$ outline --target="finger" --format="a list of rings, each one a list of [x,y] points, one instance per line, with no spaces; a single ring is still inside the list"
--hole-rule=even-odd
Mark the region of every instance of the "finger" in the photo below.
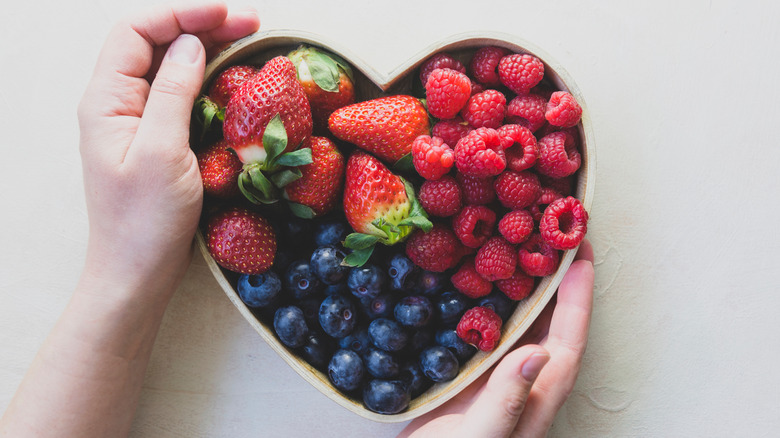
[[[549,354],[542,348],[536,345],[526,345],[510,353],[502,359],[493,371],[484,387],[465,414],[462,423],[463,436],[498,437],[505,437],[513,430],[524,409],[527,397],[537,376],[550,358]]]

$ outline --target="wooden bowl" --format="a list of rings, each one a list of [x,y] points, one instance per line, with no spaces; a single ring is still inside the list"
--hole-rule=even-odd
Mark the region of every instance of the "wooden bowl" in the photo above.
[[[323,40],[318,36],[298,31],[278,30],[254,34],[236,42],[219,54],[207,65],[203,91],[217,74],[229,66],[241,63],[260,65],[277,55],[285,55],[302,43],[316,45],[341,56],[353,66],[357,95],[362,100],[389,94],[407,94],[411,92],[412,83],[417,67],[431,55],[445,50],[466,64],[471,55],[479,47],[491,45],[504,47],[516,52],[530,53],[541,59],[545,65],[545,75],[561,90],[570,91],[584,109],[580,126],[582,165],[578,174],[576,195],[590,212],[594,191],[595,153],[591,122],[582,94],[566,71],[548,55],[531,44],[513,35],[490,33],[471,33],[456,35],[429,47],[413,56],[389,73],[378,72],[344,48]],[[378,414],[365,408],[360,400],[346,397],[329,383],[328,377],[288,350],[277,338],[270,327],[263,324],[241,300],[234,287],[235,275],[220,268],[209,253],[201,232],[197,233],[197,244],[210,269],[225,293],[241,314],[265,341],[296,371],[307,381],[338,404],[363,417],[380,422],[401,422],[417,417],[441,405],[466,387],[492,366],[506,353],[512,349],[516,342],[526,331],[554,294],[564,274],[574,259],[576,249],[563,253],[559,269],[553,275],[543,278],[531,295],[519,303],[514,313],[504,325],[501,341],[495,350],[489,353],[479,352],[463,366],[457,377],[452,381],[435,385],[422,395],[412,400],[407,410],[399,414],[389,415]]]

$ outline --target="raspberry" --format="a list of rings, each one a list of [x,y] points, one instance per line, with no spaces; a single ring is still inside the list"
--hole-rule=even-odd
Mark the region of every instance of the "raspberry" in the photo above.
[[[544,125],[546,121],[545,116],[547,101],[544,97],[534,93],[517,96],[510,101],[507,107],[506,120],[508,123],[517,124],[524,126],[533,132],[536,131]]]
[[[475,53],[469,65],[469,69],[475,80],[484,85],[491,87],[495,87],[501,85],[498,73],[498,66],[501,59],[512,52],[504,48],[493,46],[489,46],[478,49]]]
[[[436,69],[431,72],[425,85],[427,106],[430,114],[439,119],[451,119],[457,115],[471,97],[471,80],[464,74],[454,70],[446,68],[442,69]]]
[[[530,236],[533,231],[534,225],[534,220],[530,212],[526,210],[513,210],[506,214],[500,220],[498,224],[499,233],[510,243],[517,244],[524,242]]]
[[[540,233],[544,241],[552,247],[556,249],[565,250],[576,248],[583,239],[587,231],[588,214],[584,207],[579,200],[570,196],[565,198],[561,198],[554,201],[546,208],[539,225]]]
[[[455,274],[451,278],[452,285],[462,294],[474,299],[482,297],[490,294],[493,288],[493,284],[489,281],[485,279],[476,271],[473,258],[468,258],[461,266]]]
[[[565,197],[553,188],[543,186],[541,189],[541,194],[533,204],[527,208],[535,222],[540,222],[542,218],[544,211],[550,203],[560,198]]]
[[[498,69],[500,81],[511,90],[519,95],[524,95],[529,93],[530,89],[537,85],[544,78],[544,64],[537,58],[529,54],[512,54],[504,57],[500,60]]]
[[[541,191],[541,187],[537,175],[529,171],[523,171],[519,172],[511,171],[505,171],[495,179],[494,185],[497,197],[500,203],[506,207],[514,210],[528,207],[537,199]]]
[[[501,144],[501,139],[496,130],[488,128],[479,128],[472,131],[458,142],[455,148],[455,153],[456,165],[459,171],[464,174],[469,176],[481,178],[497,175],[505,169],[506,165],[506,161],[504,151]]]
[[[461,339],[468,343],[476,346],[483,351],[490,351],[494,349],[500,339],[502,322],[501,318],[491,309],[487,307],[474,307],[465,312],[457,326],[456,332]]]
[[[576,181],[574,175],[561,178],[555,178],[540,174],[538,174],[539,180],[543,187],[547,187],[552,189],[564,196],[567,196],[573,194]]]
[[[471,96],[461,112],[462,117],[466,121],[474,128],[486,127],[494,129],[500,127],[505,117],[507,105],[506,98],[500,91],[490,89]]]
[[[518,251],[518,265],[522,271],[531,276],[540,277],[546,276],[555,272],[560,260],[560,256],[557,250],[544,241],[539,233],[534,233],[528,240],[521,245]]]
[[[536,165],[539,173],[556,178],[560,178],[574,174],[579,169],[581,162],[581,157],[577,149],[576,142],[572,136],[562,131],[558,131],[547,135],[541,138],[537,143],[539,154]]]
[[[446,217],[456,214],[462,208],[462,196],[460,187],[455,179],[450,176],[445,176],[438,180],[425,181],[419,189],[418,198],[425,211],[433,216]]]
[[[440,138],[426,135],[419,135],[412,143],[411,147],[413,163],[416,170],[423,178],[430,180],[436,180],[448,173],[454,163],[455,155],[451,148]]]
[[[509,298],[516,301],[522,300],[528,296],[534,288],[535,282],[534,278],[526,274],[520,269],[516,269],[514,273],[510,278],[496,281],[495,285]]]
[[[505,153],[507,161],[507,166],[510,170],[519,171],[525,170],[530,168],[535,164],[537,157],[537,150],[536,139],[530,130],[520,125],[514,124],[501,126],[498,130],[504,144]]]
[[[406,245],[406,253],[410,260],[422,269],[435,272],[442,272],[453,267],[457,264],[464,253],[462,245],[453,232],[442,224],[437,224],[427,233],[417,229],[409,238]]]
[[[450,55],[446,53],[437,53],[425,61],[420,68],[420,79],[423,86],[427,83],[428,77],[435,69],[442,68],[447,68],[466,74],[466,67],[459,61],[455,59]]]
[[[476,94],[481,93],[487,90],[487,89],[484,85],[477,82],[472,82],[472,96]]]
[[[491,209],[482,205],[468,205],[461,210],[453,220],[452,226],[456,235],[465,246],[472,248],[479,248],[493,235],[493,231],[496,221],[496,213]]]
[[[570,93],[562,91],[557,91],[552,94],[546,107],[545,118],[552,125],[566,128],[575,126],[580,121],[582,113],[582,109],[574,97]]]
[[[239,192],[238,180],[243,168],[243,165],[236,155],[232,151],[228,149],[228,144],[224,141],[219,141],[196,154],[199,167],[203,183],[203,189],[206,194],[214,196],[218,198],[226,199],[237,196]]]
[[[468,176],[458,172],[456,178],[461,188],[464,203],[468,205],[483,205],[488,204],[494,201],[496,197],[494,186],[494,179],[490,177],[486,178],[480,178]]]
[[[517,266],[518,255],[514,247],[502,237],[498,236],[491,238],[479,249],[475,258],[475,267],[478,273],[483,276],[486,280],[492,281],[506,279],[512,276]]]
[[[443,142],[451,147],[457,144],[459,140],[467,134],[471,129],[465,121],[463,121],[461,117],[458,116],[454,118],[440,121],[433,125],[431,136],[442,138]]]

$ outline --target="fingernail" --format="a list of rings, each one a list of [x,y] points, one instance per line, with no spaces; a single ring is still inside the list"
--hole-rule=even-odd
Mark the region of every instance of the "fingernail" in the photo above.
[[[522,366],[521,371],[522,376],[528,381],[534,381],[537,377],[550,358],[549,354],[540,353],[536,353],[529,357]]]
[[[183,64],[192,64],[198,59],[201,49],[201,44],[198,38],[192,35],[187,34],[183,34],[171,43],[166,55],[169,60]]]

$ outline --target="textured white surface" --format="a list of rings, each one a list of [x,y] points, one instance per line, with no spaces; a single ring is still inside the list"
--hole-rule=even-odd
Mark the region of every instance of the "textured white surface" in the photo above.
[[[434,2],[394,1],[394,7],[380,11],[368,1],[311,2],[290,0],[256,3],[264,28],[293,28],[324,35],[386,71],[437,40],[455,33],[485,29],[517,34],[543,48],[570,72],[587,98],[597,140],[598,176],[589,234],[596,251],[596,297],[590,342],[576,389],[558,416],[550,436],[773,436],[780,427],[780,340],[778,279],[780,239],[774,229],[780,216],[777,130],[780,96],[778,60],[780,9],[774,2],[665,1],[642,4],[613,1],[590,6],[575,1],[541,2],[524,6],[509,1],[483,2],[514,13],[446,12],[436,16]],[[154,1],[45,0],[7,4],[0,18],[0,191],[3,203],[0,230],[0,409],[4,409],[37,349],[62,310],[76,282],[84,254],[87,233],[75,110],[105,35],[116,20]],[[201,258],[197,256],[166,315],[153,356],[133,432],[133,437],[356,436],[392,437],[403,425],[376,424],[352,415],[310,387],[258,338],[220,291]]]

